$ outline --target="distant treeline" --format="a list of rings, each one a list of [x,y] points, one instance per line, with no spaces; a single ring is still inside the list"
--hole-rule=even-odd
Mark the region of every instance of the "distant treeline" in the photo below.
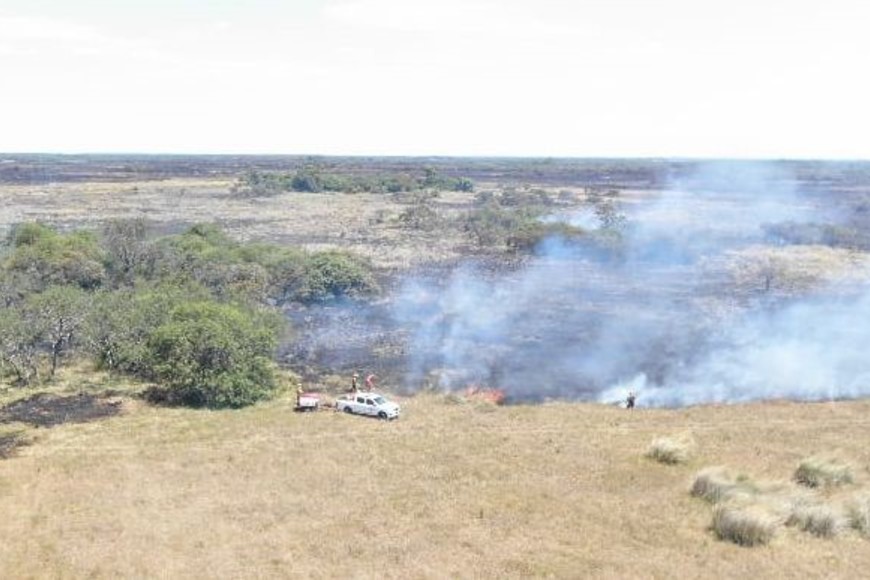
[[[233,191],[238,194],[252,196],[265,196],[290,191],[301,192],[394,193],[430,190],[455,191],[474,191],[474,185],[471,180],[460,177],[450,177],[442,174],[431,168],[426,168],[418,175],[407,173],[352,174],[332,172],[316,165],[308,165],[290,173],[275,173],[253,170],[245,172],[234,185]]]
[[[235,242],[214,225],[197,225],[180,235],[151,238],[147,222],[135,219],[110,221],[99,234],[88,231],[62,233],[44,224],[26,223],[14,228],[3,245],[0,262],[0,371],[20,386],[53,378],[57,368],[74,355],[91,357],[99,367],[155,382],[159,386],[153,391],[173,403],[213,407],[239,407],[269,396],[275,387],[273,356],[279,341],[289,330],[278,306],[291,302],[308,303],[366,296],[379,291],[369,262],[344,251],[311,252],[267,244],[246,244]]]

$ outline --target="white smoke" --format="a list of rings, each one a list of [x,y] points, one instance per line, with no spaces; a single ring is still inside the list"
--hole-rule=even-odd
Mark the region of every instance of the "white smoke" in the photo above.
[[[787,297],[775,300],[738,292],[715,265],[730,253],[764,242],[764,224],[825,219],[818,198],[801,195],[793,178],[777,166],[754,163],[714,163],[673,179],[667,193],[624,206],[632,223],[624,259],[610,262],[588,248],[549,239],[527,265],[510,273],[492,273],[468,264],[442,279],[414,277],[403,285],[394,302],[393,317],[409,333],[408,385],[432,384],[451,389],[474,383],[502,388],[514,399],[539,400],[553,397],[616,402],[635,390],[639,405],[681,405],[774,398],[825,399],[870,395],[870,358],[861,351],[870,339],[870,292],[865,288],[846,297],[833,293],[803,298]],[[566,219],[588,224],[588,209]]]

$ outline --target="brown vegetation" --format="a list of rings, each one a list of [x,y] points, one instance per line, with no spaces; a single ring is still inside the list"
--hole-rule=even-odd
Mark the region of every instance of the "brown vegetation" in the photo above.
[[[652,441],[646,453],[647,457],[653,460],[661,463],[673,465],[682,463],[686,463],[689,459],[693,448],[693,441],[686,439],[677,439],[673,438],[659,437]]]

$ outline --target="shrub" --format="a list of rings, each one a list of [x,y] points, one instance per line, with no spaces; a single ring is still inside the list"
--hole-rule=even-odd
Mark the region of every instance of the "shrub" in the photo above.
[[[210,297],[206,288],[193,284],[178,285],[162,284],[157,286],[97,293],[93,299],[93,305],[84,326],[83,338],[89,351],[96,359],[99,367],[133,374],[149,380],[156,379],[148,346],[148,340],[158,327],[166,323],[174,310],[185,302],[206,300]]]
[[[169,321],[157,328],[148,340],[150,359],[158,380],[169,390],[170,400],[191,406],[217,408],[246,406],[269,396],[276,386],[270,359],[277,343],[279,323],[276,315],[271,317],[254,311],[246,311],[234,306],[206,301],[182,304],[172,312]]]
[[[784,522],[782,517],[762,504],[742,504],[737,502],[714,506],[712,528],[719,539],[730,541],[736,544],[747,547],[766,544],[770,542]]]
[[[377,289],[377,284],[372,276],[370,267],[364,260],[344,251],[325,251],[312,255],[305,266],[304,273],[305,277],[298,292],[297,298],[305,302],[323,302],[347,297],[354,298],[374,293]]]
[[[662,437],[653,440],[645,456],[655,461],[670,465],[685,463],[689,460],[692,449],[692,445],[691,441],[683,440],[678,440]]]
[[[80,231],[64,235],[58,233],[44,225],[31,223],[16,226],[11,233],[11,240],[14,247],[5,264],[8,273],[24,275],[32,279],[34,288],[39,291],[51,285],[73,284],[85,289],[92,289],[100,286],[106,278],[105,256],[94,235],[89,232]]]
[[[289,181],[287,176],[273,173],[266,173],[254,170],[249,171],[242,175],[232,187],[230,192],[245,197],[255,197],[276,195],[290,189]]]
[[[786,523],[790,525],[819,537],[832,537],[838,534],[846,527],[847,521],[840,510],[826,504],[818,504],[814,505],[799,505],[793,509]]]
[[[441,221],[440,217],[437,212],[432,206],[429,197],[422,195],[418,195],[412,202],[412,204],[401,213],[398,217],[400,223],[407,228],[412,229],[426,231],[431,231],[438,227]]]
[[[148,222],[142,218],[134,218],[130,219],[114,219],[109,221],[103,226],[102,235],[102,244],[107,256],[107,267],[116,283],[130,283],[136,272],[142,270],[149,257],[149,247],[146,241],[149,228]]]
[[[801,461],[794,475],[795,482],[812,488],[826,486],[836,486],[853,482],[852,470],[849,465],[837,459],[820,457],[811,457]]]
[[[32,246],[50,240],[54,239],[59,235],[53,228],[37,222],[28,222],[15,225],[12,229],[9,235],[9,241],[12,246],[16,248],[24,246]]]
[[[538,209],[527,208],[511,209],[503,207],[496,203],[490,203],[473,211],[463,218],[462,228],[480,247],[495,246],[505,246],[518,248],[529,244],[518,244],[520,240],[532,238],[537,240],[544,225],[540,220],[541,213]]]

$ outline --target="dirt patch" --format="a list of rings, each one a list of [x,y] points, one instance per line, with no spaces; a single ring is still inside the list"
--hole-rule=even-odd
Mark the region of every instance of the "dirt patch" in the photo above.
[[[0,409],[0,423],[20,422],[37,427],[51,427],[65,423],[80,423],[92,421],[117,415],[121,412],[121,401],[87,394],[83,394],[68,396],[60,396],[41,393],[27,399],[14,402]]]

